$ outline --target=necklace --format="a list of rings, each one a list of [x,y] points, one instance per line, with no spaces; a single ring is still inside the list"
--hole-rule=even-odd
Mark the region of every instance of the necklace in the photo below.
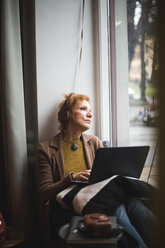
[[[78,149],[78,145],[74,142],[64,141],[66,143],[71,144],[71,150],[76,151]]]

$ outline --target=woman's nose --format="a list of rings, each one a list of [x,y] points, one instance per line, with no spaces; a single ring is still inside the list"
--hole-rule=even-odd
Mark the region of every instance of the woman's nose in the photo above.
[[[87,114],[88,116],[89,117],[91,118],[92,116],[92,112],[90,111],[89,110]]]

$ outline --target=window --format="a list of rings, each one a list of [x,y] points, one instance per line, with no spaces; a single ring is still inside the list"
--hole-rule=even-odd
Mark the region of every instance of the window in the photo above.
[[[158,135],[158,71],[159,67],[158,62],[158,37],[157,33],[158,11],[157,0],[143,0],[139,1],[135,0],[127,0],[127,12],[128,34],[129,76],[129,83],[128,87],[129,97],[129,118],[130,122],[129,145],[150,145],[150,150],[149,155],[146,161],[146,166],[149,170],[151,165],[154,165],[153,172],[155,174],[155,166],[159,164],[157,159],[159,142]]]
[[[156,0],[139,1],[135,0],[107,0],[99,2],[99,20],[105,20],[99,22],[100,44],[105,46],[100,46],[100,68],[102,77],[100,81],[101,96],[101,103],[104,107],[102,113],[102,124],[101,129],[104,134],[104,139],[109,139],[112,146],[127,146],[150,145],[150,151],[145,166],[148,175],[150,172],[151,165],[158,165],[157,154],[159,141],[157,123],[158,116],[157,77],[159,67],[158,62],[158,55],[157,50],[158,42],[156,33],[157,17],[157,4]],[[110,126],[107,131],[107,124]],[[106,48],[106,42],[108,42],[108,46]],[[153,167],[153,172],[156,170]]]

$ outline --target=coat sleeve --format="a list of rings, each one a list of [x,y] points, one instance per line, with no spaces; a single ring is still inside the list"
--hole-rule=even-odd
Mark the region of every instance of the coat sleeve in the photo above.
[[[52,173],[53,167],[57,167],[52,162],[52,158],[50,148],[46,149],[40,143],[37,148],[37,182],[39,197],[41,201],[42,204],[56,197],[57,194],[62,190],[63,190],[69,186],[70,186],[70,175],[64,176],[66,177],[61,178],[58,170],[54,171],[56,172],[55,178],[54,178]]]

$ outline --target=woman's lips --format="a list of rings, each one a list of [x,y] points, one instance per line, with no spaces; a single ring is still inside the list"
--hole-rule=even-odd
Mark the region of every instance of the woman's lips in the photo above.
[[[91,122],[91,120],[86,120],[84,121],[90,124]]]

